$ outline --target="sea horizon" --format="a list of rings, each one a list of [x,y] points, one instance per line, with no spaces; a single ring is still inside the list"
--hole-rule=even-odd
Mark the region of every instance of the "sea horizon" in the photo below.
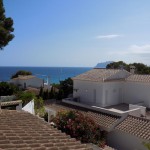
[[[26,66],[0,66],[0,79],[1,83],[3,81],[5,82],[10,80],[12,75],[14,75],[17,71],[22,70],[29,71],[34,75],[45,80],[46,83],[47,78],[50,84],[57,83],[70,77],[70,78],[78,75],[87,71],[88,71],[94,67],[50,67],[44,66],[46,67],[40,66],[41,67],[35,66],[36,67]]]

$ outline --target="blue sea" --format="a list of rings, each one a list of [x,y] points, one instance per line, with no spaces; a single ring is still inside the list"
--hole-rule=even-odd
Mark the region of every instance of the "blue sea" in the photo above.
[[[66,79],[69,77],[73,77],[80,74],[92,69],[93,68],[87,67],[0,67],[0,81],[6,81],[10,80],[11,76],[17,72],[17,71],[22,70],[33,72],[31,73],[36,76],[45,80],[46,83],[47,78],[47,76],[50,84],[55,83],[60,83],[58,82]]]

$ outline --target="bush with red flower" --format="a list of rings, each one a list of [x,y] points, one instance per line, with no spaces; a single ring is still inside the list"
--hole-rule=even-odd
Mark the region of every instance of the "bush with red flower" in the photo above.
[[[57,128],[69,135],[73,138],[75,138],[78,140],[79,140],[84,143],[93,143],[99,145],[100,147],[104,147],[105,145],[105,140],[106,132],[102,131],[101,130],[99,126],[90,118],[88,116],[84,115],[80,112],[76,111],[60,111],[53,120]]]

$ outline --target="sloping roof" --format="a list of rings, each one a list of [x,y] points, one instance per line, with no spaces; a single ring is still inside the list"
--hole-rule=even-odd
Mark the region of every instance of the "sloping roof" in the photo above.
[[[130,75],[126,80],[127,81],[140,82],[147,82],[145,83],[150,82],[150,75],[144,75],[132,74],[134,75]]]
[[[10,106],[17,105],[23,102],[21,101],[23,100],[15,100],[17,101],[13,101],[1,102],[1,106]]]
[[[96,69],[93,69],[77,76],[71,79],[76,80],[81,80],[96,81],[103,81],[112,76],[113,75],[114,75],[122,70],[118,69],[100,69],[94,68]]]
[[[68,111],[73,110],[80,111],[81,113],[90,117],[94,120],[96,124],[101,125],[99,126],[107,129],[108,129],[112,127],[112,125],[113,125],[122,117],[118,116],[117,116],[101,112],[92,112],[92,110],[86,109],[76,106],[67,104],[68,105],[66,105],[62,103],[58,104],[55,104],[47,105],[48,108],[52,108],[50,109],[57,111],[55,112],[67,110]]]
[[[150,140],[150,120],[137,117],[132,116],[128,116],[125,120],[120,123],[116,128],[118,130],[120,130],[124,132],[128,133],[132,135],[134,135],[143,139]]]
[[[82,144],[64,133],[51,126],[46,122],[26,112],[20,111],[1,110],[0,117],[0,149],[15,150],[61,150],[65,149],[70,150],[91,150],[91,148],[88,148],[86,144]]]
[[[104,113],[98,113],[88,112],[87,115],[93,119],[96,123],[102,127],[111,128],[117,121],[118,123],[118,120],[122,117],[117,116]]]

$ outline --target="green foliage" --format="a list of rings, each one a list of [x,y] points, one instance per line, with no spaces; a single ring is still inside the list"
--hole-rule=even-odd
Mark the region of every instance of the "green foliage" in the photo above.
[[[68,95],[73,93],[73,82],[71,78],[69,78],[63,81],[60,81],[60,84],[53,84],[50,91],[48,90],[44,91],[42,86],[40,89],[39,96],[40,98],[41,96],[44,100],[49,99],[56,99],[60,100],[64,98],[68,97]]]
[[[130,71],[130,66],[135,66],[135,73],[140,74],[150,74],[150,67],[149,67],[146,65],[142,63],[138,63],[126,64],[126,63],[122,61],[117,61],[119,62],[114,62],[107,65],[106,68],[109,69],[120,69],[122,66],[125,70]]]
[[[27,92],[21,91],[17,93],[17,97],[23,101],[23,107],[25,105],[33,99],[35,98],[35,94],[31,92]]]
[[[32,73],[28,71],[20,70],[21,71],[17,71],[14,75],[12,75],[11,79],[16,78],[20,75],[32,75]]]
[[[43,97],[43,87],[41,86],[40,88],[39,97]]]
[[[43,117],[46,122],[48,122],[48,113],[46,111]]]
[[[105,142],[105,137],[106,133],[102,132],[99,126],[95,124],[95,122],[90,118],[86,116],[79,112],[75,111],[62,111],[61,113],[60,111],[52,121],[55,123],[57,128],[69,135],[73,138],[76,138],[77,140],[81,140],[81,142],[86,143],[93,143],[98,145],[102,147],[104,146]]]
[[[3,0],[0,0],[0,49],[3,49],[7,44],[8,46],[8,44],[14,37],[15,36],[11,33],[14,31],[13,25],[13,21],[10,17],[6,18],[5,14],[5,10],[3,4]]]
[[[10,84],[6,82],[0,82],[0,96],[14,95],[12,94],[14,94],[19,90],[18,87],[12,84]]]
[[[143,143],[144,145],[147,149],[148,150],[150,150],[150,143]]]
[[[122,61],[117,61],[119,62],[113,62],[107,65],[106,68],[109,69],[120,69],[121,67],[121,66],[125,68],[123,69],[129,70],[129,67],[127,63],[126,65],[126,63]]]
[[[140,63],[135,63],[131,64],[128,65],[132,65],[135,66],[136,70],[136,73],[141,74],[150,74],[150,67],[147,66],[147,65]]]
[[[34,105],[35,113],[39,115],[41,117],[43,117],[45,115],[44,102],[42,98],[40,96],[38,99],[38,96],[37,98],[35,94],[31,92],[21,91],[22,92],[18,92],[17,97],[23,101],[23,106],[24,106],[32,100],[34,99]]]
[[[63,92],[62,91],[63,95],[62,97],[64,98],[68,97],[68,95],[73,93],[73,80],[70,78],[67,79],[63,81],[60,81],[60,88]]]
[[[35,109],[39,109],[43,107],[44,105],[43,99],[40,97],[41,98],[34,97],[35,107]]]
[[[64,98],[68,97],[68,95],[73,93],[73,82],[71,78],[69,78],[63,81],[60,81],[59,87],[57,84],[57,88],[60,90],[56,93],[55,92],[56,97],[55,95],[56,99],[60,100]]]
[[[45,117],[44,116],[46,112],[45,111],[43,100],[42,98],[36,98],[34,99],[35,109],[35,114],[37,114],[41,117]]]

